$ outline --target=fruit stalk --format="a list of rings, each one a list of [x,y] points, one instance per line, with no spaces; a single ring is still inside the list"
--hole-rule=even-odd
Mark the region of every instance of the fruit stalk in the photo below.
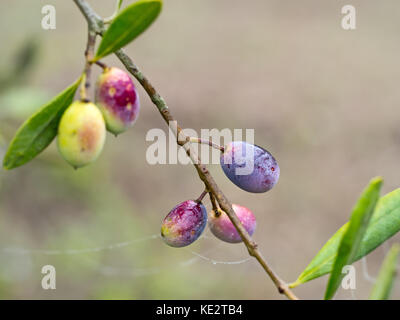
[[[189,137],[188,141],[192,143],[204,144],[209,145],[209,146],[221,151],[222,152],[224,152],[224,147],[221,146],[211,141],[211,139],[209,140],[202,139],[197,137]]]
[[[208,192],[207,190],[204,190],[201,194],[195,201],[195,202],[200,203],[206,195]]]
[[[89,27],[88,30],[88,34],[87,47],[85,51],[85,65],[83,73],[84,77],[84,81],[82,81],[80,93],[80,97],[82,102],[89,102],[89,99],[87,95],[87,91],[90,87],[91,83],[90,84],[91,68],[92,64],[91,60],[93,59],[94,55],[94,48],[95,46],[97,33]]]
[[[209,193],[210,201],[212,205],[212,208],[215,213],[216,216],[220,215],[219,214],[219,209],[218,205],[214,196],[210,191]]]
[[[292,292],[287,283],[282,280],[269,265],[258,249],[258,245],[254,242],[240,222],[232,208],[232,204],[222,192],[209,172],[206,166],[202,164],[198,155],[193,152],[185,145],[190,138],[183,134],[181,126],[177,126],[177,137],[182,137],[182,140],[177,139],[178,145],[184,147],[186,152],[191,159],[197,171],[200,178],[206,186],[206,189],[214,195],[220,207],[228,216],[237,230],[247,248],[250,255],[255,257],[274,283],[280,293],[292,300],[298,300],[298,297]],[[145,90],[156,107],[164,120],[168,125],[171,121],[175,121],[165,101],[149,81],[133,62],[131,58],[125,54],[124,50],[121,49],[114,53],[124,65],[129,72],[135,77]],[[105,31],[104,22],[92,9],[85,0],[73,0],[87,20],[90,30],[100,35]]]

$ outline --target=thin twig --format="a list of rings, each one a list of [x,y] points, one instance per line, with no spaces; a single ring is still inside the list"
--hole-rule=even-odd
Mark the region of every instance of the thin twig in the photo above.
[[[274,272],[260,252],[257,245],[246,231],[233,210],[232,205],[220,189],[209,172],[205,165],[202,164],[199,156],[194,154],[186,144],[188,137],[183,134],[181,127],[177,126],[176,136],[183,139],[177,139],[177,144],[185,148],[187,154],[191,158],[199,176],[205,185],[207,190],[214,195],[220,207],[228,216],[239,233],[251,256],[255,257],[274,283],[280,293],[284,294],[290,299],[297,300],[298,298],[290,289],[286,283]],[[126,68],[139,82],[143,87],[157,108],[165,122],[169,125],[169,123],[175,121],[165,101],[149,81],[133,62],[131,58],[121,49],[115,52],[116,55]],[[74,0],[88,22],[89,28],[101,35],[105,31],[104,24],[100,17],[92,10],[85,0]]]
[[[109,17],[104,19],[104,24],[111,24],[115,18],[118,14],[122,4],[123,0],[117,0],[116,7],[115,11],[112,16]]]
[[[206,189],[201,193],[201,195],[194,201],[198,203],[202,202],[202,201],[208,192]]]
[[[212,208],[214,212],[215,216],[219,216],[220,214],[220,210],[217,203],[215,198],[213,194],[210,191],[209,193],[210,201],[212,205]]]
[[[95,64],[99,66],[104,70],[108,68],[108,66],[100,61],[95,61]]]
[[[91,83],[91,70],[92,62],[91,62],[94,56],[94,50],[96,39],[96,32],[92,30],[89,28],[88,32],[88,36],[87,47],[85,53],[85,66],[83,74],[84,74],[84,81],[82,81],[81,92],[80,91],[81,99],[82,101],[86,102],[90,101],[87,95],[87,91],[90,87]]]
[[[205,144],[210,146],[216,149],[222,151],[220,152],[224,152],[224,147],[221,146],[211,141],[211,138],[210,140],[206,140],[201,138],[195,137],[189,137],[188,141],[192,143]]]

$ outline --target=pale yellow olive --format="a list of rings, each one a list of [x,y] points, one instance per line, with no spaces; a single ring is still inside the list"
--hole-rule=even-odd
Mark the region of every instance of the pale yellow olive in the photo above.
[[[95,104],[88,102],[74,101],[68,108],[63,115],[59,124],[58,131],[58,137],[57,141],[59,150],[63,158],[75,168],[82,167],[96,160],[101,152],[104,145],[106,133],[105,121],[100,111]]]

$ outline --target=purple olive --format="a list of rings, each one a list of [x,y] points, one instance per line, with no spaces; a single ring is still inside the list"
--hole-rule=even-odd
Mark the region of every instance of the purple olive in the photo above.
[[[269,191],[278,182],[280,171],[278,164],[274,157],[266,150],[258,146],[241,141],[236,141],[228,144],[220,158],[221,167],[228,178],[236,185],[240,188],[246,191],[256,193],[261,193]]]
[[[183,247],[189,245],[195,241],[203,232],[207,222],[207,213],[206,209],[202,203],[191,200],[189,200],[179,204],[173,208],[163,221],[161,229],[161,235],[164,241],[169,245],[173,247]]]
[[[105,120],[108,131],[117,134],[122,133],[134,124],[138,116],[140,108],[139,97],[133,82],[129,75],[125,72],[117,68],[113,67],[111,68],[105,68],[103,73],[100,75],[96,84],[96,89],[95,98],[96,104],[102,112]]]
[[[223,241],[230,243],[236,243],[243,242],[239,234],[233,224],[230,220],[227,214],[220,209],[217,215],[214,211],[210,211],[209,218],[209,227],[212,233],[218,238]],[[247,208],[236,204],[232,204],[232,207],[238,218],[247,232],[248,232],[250,236],[254,233],[256,226],[256,220],[254,214]]]

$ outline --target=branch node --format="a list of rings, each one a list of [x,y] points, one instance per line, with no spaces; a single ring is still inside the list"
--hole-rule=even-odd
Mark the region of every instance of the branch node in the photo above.
[[[201,172],[205,175],[209,173],[208,168],[203,165],[201,165],[200,168]]]
[[[258,245],[255,241],[251,241],[250,244],[253,250],[257,250],[258,249]]]

